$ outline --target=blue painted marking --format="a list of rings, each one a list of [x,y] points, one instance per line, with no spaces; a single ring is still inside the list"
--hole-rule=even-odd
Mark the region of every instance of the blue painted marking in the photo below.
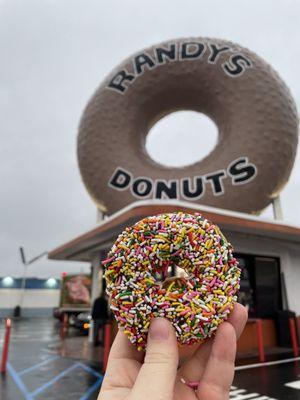
[[[7,369],[16,384],[26,400],[32,400],[32,396],[31,395],[28,391],[22,380],[20,378],[10,363],[7,363]]]
[[[103,379],[103,375],[99,373],[93,369],[82,363],[79,363],[82,368],[86,371],[95,376],[98,378],[101,378],[101,382]]]
[[[53,356],[39,363],[25,369],[20,371],[18,371],[18,375],[21,376],[31,371],[32,371],[37,368],[48,363],[57,359],[61,357],[57,356]]]
[[[101,385],[103,380],[103,376],[93,369],[82,363],[80,363],[80,366],[86,371],[98,378],[96,382],[84,393],[82,397],[80,397],[80,400],[87,400],[94,391],[98,389]]]
[[[96,376],[97,380],[93,385],[89,387],[87,391],[80,397],[80,400],[87,400],[93,392],[97,390],[100,387],[103,380],[103,375],[102,375],[93,369],[82,363],[78,362],[69,367],[37,389],[30,393],[27,389],[20,377],[22,375],[32,370],[33,370],[39,366],[58,358],[60,358],[59,356],[55,356],[22,371],[18,374],[11,365],[10,363],[7,364],[7,368],[14,381],[23,395],[26,400],[33,400],[35,396],[39,394],[49,387],[55,383],[61,378],[70,372],[78,367],[80,367],[90,374]]]
[[[50,386],[55,383],[61,378],[73,370],[77,368],[80,364],[81,363],[75,363],[70,367],[66,369],[62,372],[56,376],[52,379],[47,382],[43,385],[36,389],[35,391],[31,392],[31,396],[33,397],[39,394]]]
[[[100,387],[100,386],[102,382],[103,378],[104,377],[100,378],[86,391],[84,395],[80,397],[80,400],[85,400],[89,399],[90,395],[96,390]]]

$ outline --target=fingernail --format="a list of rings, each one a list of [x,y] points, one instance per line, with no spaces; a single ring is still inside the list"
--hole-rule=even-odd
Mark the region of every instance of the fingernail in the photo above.
[[[165,319],[161,318],[156,318],[152,320],[149,331],[150,337],[151,339],[156,340],[167,340],[169,336],[169,328],[168,323]]]

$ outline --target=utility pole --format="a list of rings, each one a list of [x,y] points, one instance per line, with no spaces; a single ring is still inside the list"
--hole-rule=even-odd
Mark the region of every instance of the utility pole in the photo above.
[[[100,259],[100,254],[96,253],[93,257],[91,264],[92,287],[91,288],[91,310],[93,307],[93,305],[96,298],[100,295],[101,295],[102,287],[102,274],[103,272],[100,265],[101,260]],[[96,212],[96,223],[98,224],[102,222],[105,217],[103,212],[97,207]],[[89,342],[91,343],[93,342],[94,328],[94,324],[93,320],[91,320],[89,332]]]

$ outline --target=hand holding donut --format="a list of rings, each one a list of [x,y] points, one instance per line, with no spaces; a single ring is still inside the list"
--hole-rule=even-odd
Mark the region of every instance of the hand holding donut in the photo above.
[[[98,400],[138,400],[142,399],[161,400],[224,400],[229,398],[229,392],[234,374],[234,363],[236,351],[236,341],[242,332],[247,319],[247,310],[241,305],[236,303],[228,321],[221,324],[214,338],[208,340],[184,363],[178,368],[179,359],[177,342],[174,329],[168,321],[161,318],[155,319],[151,322],[146,353],[140,352],[131,344],[123,332],[119,331],[111,350],[106,373]],[[196,382],[200,382],[197,388]]]

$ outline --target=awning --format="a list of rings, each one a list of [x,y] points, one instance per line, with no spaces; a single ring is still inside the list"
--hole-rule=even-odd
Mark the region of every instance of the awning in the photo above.
[[[188,213],[199,212],[206,218],[212,221],[222,229],[227,231],[251,234],[265,237],[278,239],[299,244],[300,242],[300,228],[280,222],[268,220],[246,214],[205,206],[198,205],[187,202],[177,201],[161,201],[154,200],[135,202],[124,208],[102,221],[93,229],[65,243],[48,253],[48,258],[54,260],[91,261],[95,254],[108,249],[116,239],[118,235],[126,227],[147,216],[162,213],[179,211],[183,211]]]

